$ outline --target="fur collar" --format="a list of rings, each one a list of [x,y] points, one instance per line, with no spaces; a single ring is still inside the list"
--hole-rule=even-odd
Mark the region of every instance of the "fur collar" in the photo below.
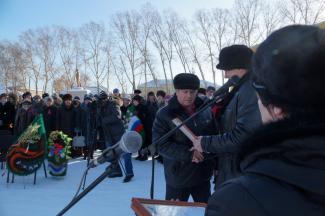
[[[267,124],[263,126],[256,130],[254,134],[246,139],[241,146],[241,150],[239,156],[241,162],[245,158],[246,158],[250,155],[255,153],[261,150],[282,145],[285,141],[293,139],[304,139],[308,137],[317,136],[321,136],[325,138],[325,116],[311,116],[303,118],[287,118],[280,121]],[[325,144],[324,147],[325,150]]]

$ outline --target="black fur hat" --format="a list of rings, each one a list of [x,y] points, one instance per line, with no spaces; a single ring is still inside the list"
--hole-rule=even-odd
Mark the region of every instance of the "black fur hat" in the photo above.
[[[63,95],[62,99],[64,100],[62,101],[71,100],[72,102],[72,95],[70,94],[65,94],[66,95]]]
[[[259,47],[253,58],[253,86],[259,94],[264,105],[271,104],[282,108],[285,112],[292,113],[322,113],[325,109],[325,90],[324,86],[325,80],[325,75],[324,71],[325,65],[325,31],[314,26],[298,25],[293,25],[281,29],[271,34]]]
[[[48,93],[47,93],[43,93],[42,96],[43,99],[50,96],[49,95]]]
[[[160,96],[164,98],[166,96],[166,92],[162,90],[158,90],[156,94],[158,98],[158,96]]]
[[[176,75],[173,81],[174,87],[176,89],[189,89],[198,90],[200,86],[200,81],[198,77],[196,75],[188,73],[181,73],[177,75]]]
[[[102,91],[99,93],[99,97],[98,95],[99,100],[104,100],[108,98],[108,94],[104,91]]]
[[[219,62],[217,66],[216,65],[217,69],[224,70],[241,69],[245,69],[249,70],[251,66],[251,63],[253,52],[251,49],[244,45],[233,45],[224,48],[220,51],[219,58]]]

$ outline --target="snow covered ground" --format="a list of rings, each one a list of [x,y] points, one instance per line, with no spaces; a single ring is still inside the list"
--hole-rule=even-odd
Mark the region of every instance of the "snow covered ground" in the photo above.
[[[78,186],[83,173],[86,167],[86,160],[74,159],[69,162],[67,176],[58,179],[50,176],[46,179],[42,167],[38,172],[36,185],[33,185],[33,175],[24,177],[16,176],[14,183],[6,184],[6,175],[3,175],[0,180],[0,216],[53,216],[60,212],[70,201],[76,192]],[[95,188],[82,199],[65,214],[67,216],[91,216],[100,215],[119,216],[134,215],[130,206],[132,197],[150,198],[151,161],[144,161],[144,162],[133,160],[135,176],[129,183],[122,183],[123,177],[120,178],[106,179]],[[165,183],[163,171],[163,167],[160,163],[156,163],[155,182],[155,199],[164,199],[165,189]],[[87,185],[103,173],[108,164],[108,162],[90,170],[87,177]],[[5,170],[1,170],[2,175]]]

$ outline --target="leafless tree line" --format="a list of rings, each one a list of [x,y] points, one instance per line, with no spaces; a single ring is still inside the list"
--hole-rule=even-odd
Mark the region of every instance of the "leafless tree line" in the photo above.
[[[77,85],[76,70],[80,73],[80,82],[82,86],[88,85],[92,79],[98,87],[105,84],[109,87],[110,80],[115,79],[123,92],[134,90],[141,83],[146,83],[152,79],[158,88],[158,78],[165,80],[165,90],[169,93],[168,82],[175,74],[180,72],[195,73],[205,81],[211,74],[214,79],[208,80],[216,84],[217,76],[222,76],[221,72],[216,70],[215,66],[218,60],[218,54],[223,47],[236,43],[244,44],[250,46],[257,44],[276,29],[289,24],[316,24],[324,19],[325,0],[285,0],[278,2],[274,1],[250,0],[235,0],[233,7],[229,10],[217,8],[206,10],[198,10],[190,21],[182,18],[174,11],[166,11],[160,12],[150,4],[145,4],[139,11],[127,11],[114,14],[108,22],[104,23],[88,22],[76,30],[61,26],[45,27],[22,32],[18,42],[0,41],[0,73],[2,84],[6,87],[11,87],[15,90],[20,89],[28,90],[32,86],[37,90],[57,92]]]

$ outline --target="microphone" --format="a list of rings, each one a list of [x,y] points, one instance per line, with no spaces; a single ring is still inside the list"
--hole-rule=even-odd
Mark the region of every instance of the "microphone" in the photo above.
[[[213,97],[217,97],[226,93],[229,93],[229,87],[238,85],[240,81],[240,78],[238,76],[234,76],[232,77],[222,86],[214,93]]]
[[[97,166],[105,162],[111,162],[117,159],[124,153],[134,153],[138,151],[141,147],[142,143],[142,138],[140,134],[134,131],[128,131],[123,134],[123,135],[120,141],[118,142],[114,145],[104,150],[100,156],[90,162],[88,168],[92,168]]]

